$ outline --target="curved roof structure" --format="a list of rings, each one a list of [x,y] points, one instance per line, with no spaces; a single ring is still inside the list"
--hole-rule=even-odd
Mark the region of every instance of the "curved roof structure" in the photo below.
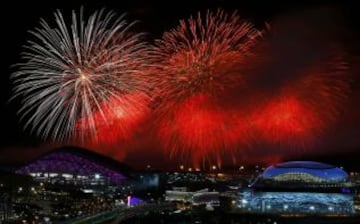
[[[77,175],[86,176],[90,176],[95,174],[100,175],[106,179],[113,183],[120,183],[127,179],[127,175],[125,173],[129,171],[128,167],[120,163],[109,158],[105,158],[101,155],[78,148],[63,148],[57,149],[49,153],[44,155],[39,158],[16,170],[15,172],[20,174],[41,173],[59,173]]]
[[[278,181],[293,181],[316,182],[339,182],[346,181],[349,177],[347,173],[343,170],[332,165],[327,164],[318,162],[308,161],[292,161],[282,163],[269,167],[262,173],[261,178],[266,179]]]

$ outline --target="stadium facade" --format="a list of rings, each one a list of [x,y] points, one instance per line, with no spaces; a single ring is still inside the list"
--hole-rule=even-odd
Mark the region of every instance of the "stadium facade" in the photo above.
[[[354,213],[354,196],[352,192],[352,184],[349,180],[349,175],[343,170],[331,165],[317,162],[307,161],[292,161],[278,164],[267,168],[249,187],[242,195],[237,206],[241,209],[249,212],[276,213],[307,214],[350,214]]]
[[[127,174],[130,169],[126,166],[118,162],[95,153],[78,148],[70,147],[63,147],[65,148],[57,149],[44,155],[15,170],[15,173],[32,176],[35,181],[51,184],[62,185],[94,186],[99,185],[120,185],[126,182],[128,178]]]

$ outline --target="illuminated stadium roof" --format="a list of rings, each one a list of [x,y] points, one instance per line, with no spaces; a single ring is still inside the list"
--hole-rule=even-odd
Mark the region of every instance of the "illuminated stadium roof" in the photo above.
[[[29,175],[35,173],[53,173],[70,174],[76,176],[91,176],[98,175],[111,182],[117,184],[122,182],[127,179],[126,173],[130,170],[128,167],[116,161],[93,152],[78,148],[70,147],[66,147],[58,149],[46,154],[22,167],[18,168],[15,172],[19,174],[25,174]]]
[[[349,177],[347,173],[343,170],[334,166],[327,164],[317,162],[309,161],[293,161],[289,162],[286,162],[271,166],[264,171],[260,178],[265,180],[282,181],[290,181],[313,182],[339,182],[346,181]]]

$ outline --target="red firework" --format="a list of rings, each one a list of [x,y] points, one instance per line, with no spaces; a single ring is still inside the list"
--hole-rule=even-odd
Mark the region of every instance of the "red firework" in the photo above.
[[[313,109],[308,107],[299,99],[293,96],[288,96],[284,95],[284,96],[275,97],[272,99],[253,117],[252,122],[256,128],[258,133],[267,141],[278,143],[282,143],[287,142],[293,144],[299,141],[303,142],[313,138],[315,133],[322,130],[323,125],[317,114]]]
[[[241,20],[236,13],[229,15],[219,9],[216,13],[208,12],[204,18],[200,13],[195,19],[191,18],[186,21],[181,21],[178,27],[168,32],[165,32],[161,40],[156,41],[155,50],[157,61],[155,80],[160,92],[161,98],[172,99],[176,101],[181,101],[185,98],[194,94],[204,92],[216,96],[221,95],[226,89],[243,84],[246,80],[242,71],[245,67],[244,60],[250,53],[249,48],[254,44],[261,33],[257,30],[253,28],[251,24]]]
[[[251,122],[256,131],[264,141],[268,142],[288,145],[299,148],[306,148],[313,144],[335,120],[339,112],[339,109],[343,102],[349,89],[348,77],[346,73],[346,67],[343,61],[342,57],[330,53],[326,59],[318,60],[309,68],[302,70],[293,80],[285,82],[274,95],[266,99],[264,103],[255,110],[252,115]]]
[[[144,94],[140,93],[126,94],[120,98],[114,97],[105,102],[100,105],[102,109],[93,114],[92,117],[78,121],[78,125],[80,128],[84,126],[90,126],[82,123],[94,122],[93,126],[96,126],[95,135],[93,129],[85,130],[83,129],[80,131],[85,132],[85,141],[82,142],[88,147],[94,150],[111,154],[111,151],[116,149],[120,144],[133,138],[134,136],[140,128],[140,124],[142,123],[149,112],[148,107],[142,105],[148,105],[149,98]]]
[[[171,149],[172,153],[181,153],[183,158],[187,158],[191,160],[193,164],[199,167],[199,163],[204,159],[213,161],[220,165],[221,161],[220,159],[222,154],[233,155],[235,149],[241,141],[245,141],[247,127],[247,123],[241,113],[233,109],[222,107],[220,103],[214,101],[208,96],[202,94],[198,94],[191,97],[181,103],[173,110],[167,114],[166,119],[162,119],[160,125],[159,135],[166,149]]]
[[[157,64],[154,72],[156,85],[159,97],[162,101],[158,107],[160,128],[159,135],[166,150],[170,150],[174,153],[185,153],[193,162],[206,157],[212,157],[219,161],[219,155],[231,152],[243,137],[242,120],[241,113],[222,102],[223,98],[229,95],[231,91],[246,86],[247,78],[243,71],[245,67],[245,60],[250,53],[250,49],[262,33],[253,28],[251,24],[240,19],[236,13],[229,15],[219,9],[216,13],[208,12],[204,16],[199,13],[196,18],[191,18],[185,21],[181,21],[177,28],[165,33],[162,39],[156,42],[155,49]],[[237,104],[236,108],[241,108]]]
[[[184,153],[195,163],[204,158],[215,158],[219,163],[222,153],[229,154],[244,138],[245,127],[246,122],[241,112],[221,101],[234,89],[246,86],[246,77],[243,72],[246,57],[250,54],[249,50],[261,33],[250,24],[240,19],[236,13],[228,15],[219,9],[216,13],[208,12],[204,18],[199,14],[195,19],[191,18],[186,21],[181,21],[179,26],[175,29],[165,33],[162,40],[157,41],[155,50],[159,58],[155,73],[159,95],[163,102],[159,110],[161,115],[159,136],[167,150],[169,149],[174,153]]]

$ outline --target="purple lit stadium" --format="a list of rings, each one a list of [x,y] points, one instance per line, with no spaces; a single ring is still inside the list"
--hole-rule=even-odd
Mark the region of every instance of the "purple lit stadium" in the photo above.
[[[129,168],[121,164],[110,159],[94,153],[84,151],[77,148],[62,148],[47,154],[17,169],[15,173],[29,175],[33,176],[36,180],[54,184],[73,184],[92,185],[115,184],[115,185],[123,183],[127,178],[125,172],[129,171]]]

